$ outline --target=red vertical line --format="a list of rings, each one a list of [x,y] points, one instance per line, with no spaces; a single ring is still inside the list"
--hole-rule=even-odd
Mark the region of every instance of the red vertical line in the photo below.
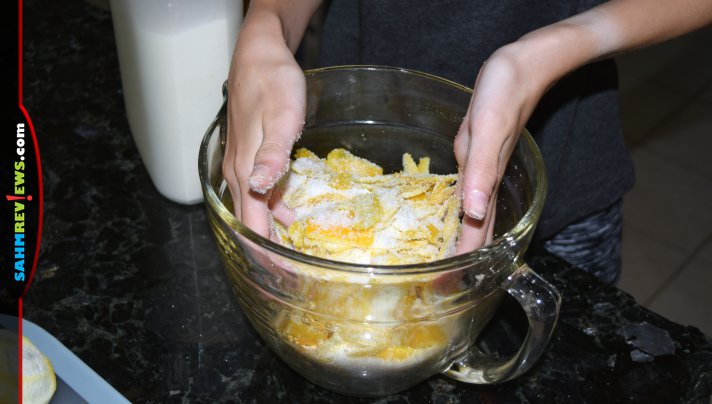
[[[18,100],[19,104],[22,104],[23,86],[23,82],[22,78],[23,72],[23,10],[22,0],[18,0]]]
[[[29,127],[33,142],[35,154],[38,186],[38,212],[37,235],[33,260],[31,270],[23,291],[21,295],[23,297],[27,292],[34,276],[38,260],[41,243],[41,238],[43,223],[43,185],[39,147],[37,138],[33,123],[22,101],[22,84],[23,80],[22,63],[22,38],[23,24],[22,13],[23,7],[22,0],[18,0],[19,13],[18,14],[19,39],[18,64],[19,72],[18,77],[19,81],[18,84],[19,106]]]
[[[23,105],[23,4],[22,0],[18,0],[18,98],[18,103],[20,108],[28,121],[33,139],[37,162],[39,202],[38,229],[36,248],[32,271],[30,275],[30,281],[36,265],[38,256],[42,221],[42,204],[43,200],[42,191],[41,168],[39,158],[39,151],[33,126]],[[22,404],[23,400],[22,392],[23,380],[23,365],[22,360],[23,332],[22,328],[23,306],[22,295],[18,299],[18,397],[18,403]],[[22,294],[27,290],[30,282],[29,279]]]
[[[22,298],[19,298],[18,301],[18,403],[22,404],[23,399],[22,394],[22,367],[22,347],[23,343],[22,338]]]

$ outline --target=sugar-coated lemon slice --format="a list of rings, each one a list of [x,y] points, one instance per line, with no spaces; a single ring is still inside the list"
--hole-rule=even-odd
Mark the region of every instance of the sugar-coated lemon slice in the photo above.
[[[45,404],[49,402],[56,390],[56,380],[53,368],[48,358],[34,345],[33,345],[29,339],[23,336],[22,359],[22,389],[23,403],[28,404]]]

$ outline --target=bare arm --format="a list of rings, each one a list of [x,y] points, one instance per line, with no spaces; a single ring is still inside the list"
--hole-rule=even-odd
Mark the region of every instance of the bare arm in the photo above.
[[[465,219],[459,252],[470,250],[487,242],[493,225],[493,211],[496,189],[520,133],[543,94],[560,78],[584,64],[619,53],[663,41],[704,26],[712,21],[712,1],[708,0],[613,0],[585,12],[526,34],[518,40],[497,50],[479,71],[469,110],[456,138],[455,153],[463,173],[463,207],[469,218]]]
[[[696,29],[712,21],[712,0],[613,0],[583,13],[534,31],[496,51],[479,71],[474,94],[466,117],[456,139],[455,153],[462,171],[463,206],[467,215],[459,250],[471,250],[487,242],[493,223],[493,204],[496,188],[521,131],[542,95],[561,77],[587,63],[628,50],[662,41]],[[228,138],[223,171],[234,199],[236,215],[249,227],[264,235],[268,235],[267,202],[271,188],[286,168],[291,148],[303,124],[305,109],[305,84],[303,76],[292,55],[298,45],[310,18],[319,5],[318,0],[254,0],[248,12],[236,46],[229,79],[230,105],[228,116]]]
[[[299,45],[305,30],[310,19],[322,1],[320,0],[252,0],[245,18],[245,22],[241,34],[249,24],[250,28],[247,28],[247,33],[252,33],[254,28],[253,24],[261,25],[263,29],[256,31],[263,33],[269,32],[273,35],[279,35],[284,39],[289,49],[294,53]]]

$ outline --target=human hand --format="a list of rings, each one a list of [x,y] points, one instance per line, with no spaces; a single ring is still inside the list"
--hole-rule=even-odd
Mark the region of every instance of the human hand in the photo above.
[[[278,213],[284,211],[278,206],[267,206],[272,188],[287,169],[292,145],[299,136],[304,122],[306,89],[304,74],[286,44],[280,32],[267,29],[259,23],[259,18],[246,19],[240,34],[234,55],[228,80],[228,122],[227,139],[223,164],[223,174],[232,195],[236,217],[250,229],[265,237],[269,236],[269,210]],[[270,198],[274,201],[280,198]]]
[[[530,32],[515,42],[498,49],[480,70],[469,109],[455,140],[455,154],[460,168],[465,216],[457,252],[462,253],[478,248],[491,240],[497,187],[522,129],[542,95],[560,77],[587,63],[625,51],[660,42],[704,26],[712,21],[712,3],[708,0],[687,0],[684,7],[675,2],[658,2],[643,0],[616,0],[607,2],[564,20]]]
[[[506,167],[525,124],[539,100],[550,83],[546,74],[538,74],[538,67],[547,68],[526,58],[527,53],[525,48],[516,43],[501,48],[492,55],[479,71],[470,105],[455,139],[454,149],[460,170],[460,189],[462,193],[464,215],[457,253],[469,252],[492,241],[497,191]]]

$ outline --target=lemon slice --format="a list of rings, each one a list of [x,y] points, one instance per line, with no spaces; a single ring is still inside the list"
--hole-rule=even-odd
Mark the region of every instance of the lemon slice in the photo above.
[[[32,344],[29,339],[23,336],[22,361],[22,389],[23,403],[30,404],[38,403],[44,404],[49,402],[53,395],[56,389],[56,380],[53,368],[48,358],[39,351],[39,349]]]

